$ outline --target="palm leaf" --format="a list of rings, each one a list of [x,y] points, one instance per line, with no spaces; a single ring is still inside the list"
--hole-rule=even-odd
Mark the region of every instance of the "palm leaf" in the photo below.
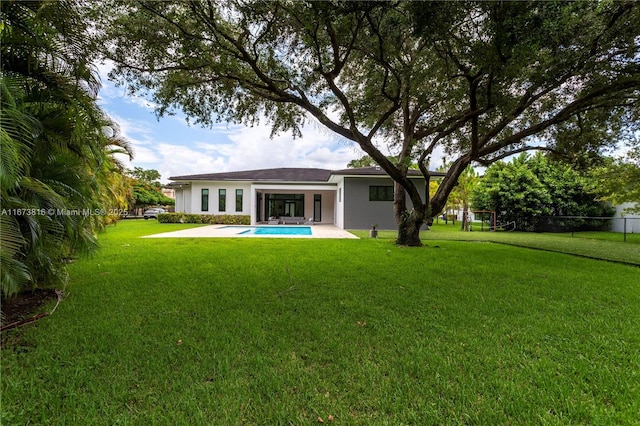
[[[90,61],[91,54],[87,49],[86,19],[79,13],[79,3],[74,0],[52,1],[0,1],[3,28],[0,34],[0,83],[2,107],[0,119],[0,178],[3,208],[8,206],[54,213],[2,218],[2,291],[6,294],[14,293],[24,286],[63,283],[68,279],[64,259],[96,248],[96,232],[104,225],[106,217],[56,214],[60,210],[64,211],[82,208],[98,208],[122,197],[124,179],[117,176],[123,168],[113,157],[114,152],[125,153],[131,157],[133,153],[127,141],[118,137],[117,125],[95,104],[100,81]],[[111,136],[102,131],[106,126],[115,130]]]

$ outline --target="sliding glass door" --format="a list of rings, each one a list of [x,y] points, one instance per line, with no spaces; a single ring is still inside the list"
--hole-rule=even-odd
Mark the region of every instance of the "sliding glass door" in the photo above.
[[[304,194],[265,194],[265,204],[268,217],[279,217],[283,216],[294,217],[304,217]]]

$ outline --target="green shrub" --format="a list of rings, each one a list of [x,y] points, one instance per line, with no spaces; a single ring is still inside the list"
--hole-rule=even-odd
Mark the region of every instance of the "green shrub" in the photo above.
[[[215,224],[240,225],[250,225],[250,215],[216,215],[202,214],[204,215],[197,214],[175,213],[163,213],[157,215],[158,222],[163,223],[192,223]]]
[[[233,225],[250,225],[250,216],[246,215],[220,215],[218,216],[214,216],[215,221],[214,223]]]
[[[161,213],[157,215],[157,219],[159,223],[185,223],[184,218],[185,214],[181,213]]]
[[[190,214],[186,214],[183,219],[184,223],[203,223],[201,218],[200,215]]]

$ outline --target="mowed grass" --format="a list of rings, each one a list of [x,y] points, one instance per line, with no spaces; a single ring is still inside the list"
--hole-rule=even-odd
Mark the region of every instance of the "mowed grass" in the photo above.
[[[399,248],[386,240],[180,239],[142,239],[138,237],[179,227],[137,221],[120,223],[101,237],[102,250],[96,256],[73,263],[67,297],[54,314],[32,325],[5,334],[2,355],[2,425],[21,424],[162,425],[317,424],[320,417],[325,423],[370,425],[441,424],[637,424],[640,411],[640,268],[493,243],[432,240],[423,248]]]
[[[473,241],[490,242],[570,254],[592,258],[631,264],[640,266],[640,234],[628,234],[626,243],[622,233],[606,232],[576,232],[573,236],[569,233],[540,233],[509,231],[502,231],[494,232],[486,231],[461,232],[459,223],[446,225],[441,222],[432,226],[430,230],[421,232],[421,237],[426,245],[434,240]],[[394,242],[398,231],[389,230],[381,230],[377,238]],[[368,238],[370,231],[352,231],[362,238]]]

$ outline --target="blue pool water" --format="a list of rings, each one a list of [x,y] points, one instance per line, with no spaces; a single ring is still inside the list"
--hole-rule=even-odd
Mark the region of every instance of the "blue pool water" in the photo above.
[[[285,226],[255,226],[238,233],[245,235],[312,235],[311,227],[306,226],[293,226],[289,227]]]

